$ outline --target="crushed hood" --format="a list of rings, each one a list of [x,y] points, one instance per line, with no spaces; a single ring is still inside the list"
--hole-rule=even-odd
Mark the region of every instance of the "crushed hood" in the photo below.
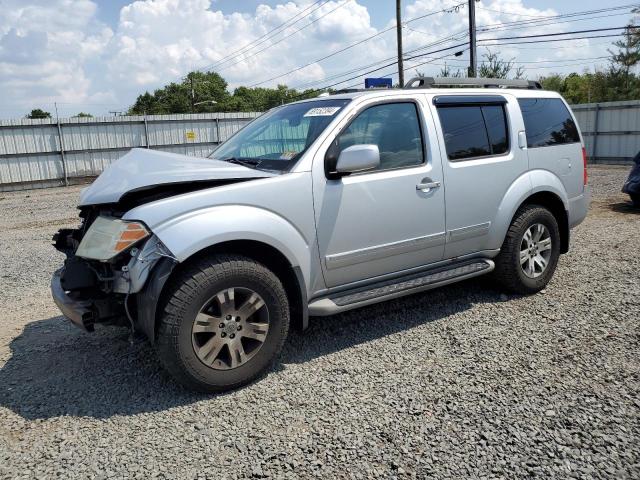
[[[208,158],[196,157],[138,148],[130,151],[108,167],[103,172],[92,184],[81,192],[79,206],[116,203],[127,193],[143,191],[164,185],[182,185],[190,183],[213,181],[226,181],[272,177],[278,175],[267,172]]]

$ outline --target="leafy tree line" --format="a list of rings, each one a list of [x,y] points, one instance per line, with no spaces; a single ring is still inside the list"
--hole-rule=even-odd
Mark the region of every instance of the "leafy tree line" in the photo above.
[[[264,111],[279,105],[302,99],[316,96],[317,92],[311,89],[300,92],[283,85],[279,85],[275,88],[258,88],[238,87],[231,94],[228,90],[228,83],[216,72],[191,72],[179,83],[173,82],[151,93],[147,92],[138,97],[128,113],[132,115],[143,114],[193,113],[213,112]]]
[[[31,112],[24,117],[30,119],[40,119],[51,118],[51,113],[38,108],[31,110]],[[86,117],[94,117],[90,113],[80,112],[72,117],[77,117],[81,118]]]

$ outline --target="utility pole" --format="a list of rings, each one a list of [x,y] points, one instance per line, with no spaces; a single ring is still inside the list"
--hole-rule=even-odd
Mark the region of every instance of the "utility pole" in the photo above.
[[[475,9],[475,0],[468,0],[469,18],[469,32],[470,52],[470,56],[469,77],[477,77],[477,63],[476,40],[476,32]]]
[[[401,0],[396,0],[396,19],[397,41],[398,65],[399,84],[401,88],[404,87],[403,55],[402,38],[401,6]]]
[[[195,97],[194,82],[193,75],[189,75],[188,77],[190,81],[191,91],[191,113],[195,113]]]

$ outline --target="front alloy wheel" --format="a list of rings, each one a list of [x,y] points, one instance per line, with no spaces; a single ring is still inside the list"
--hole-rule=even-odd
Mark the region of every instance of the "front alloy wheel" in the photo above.
[[[264,301],[259,294],[247,288],[229,288],[219,292],[211,299],[204,304],[194,321],[192,329],[192,342],[194,350],[199,359],[207,366],[219,370],[225,370],[238,367],[248,361],[256,355],[266,340],[269,330],[269,313]]]
[[[233,389],[248,383],[266,372],[280,352],[287,336],[289,325],[289,304],[285,290],[279,278],[261,263],[241,255],[220,254],[193,259],[178,271],[170,281],[163,299],[163,307],[157,334],[157,348],[160,360],[175,379],[190,389],[207,392],[215,392]]]

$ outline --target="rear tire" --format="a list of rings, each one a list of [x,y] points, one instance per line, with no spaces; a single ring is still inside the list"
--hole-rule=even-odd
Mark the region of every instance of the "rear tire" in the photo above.
[[[629,194],[630,197],[632,202],[633,206],[637,208],[640,208],[640,194],[635,193],[633,194]]]
[[[551,279],[556,268],[560,252],[560,238],[557,220],[550,211],[540,205],[525,205],[518,210],[508,230],[500,252],[495,261],[494,277],[501,286],[514,293],[527,294],[535,293],[545,288]]]
[[[210,258],[201,258],[186,268],[170,283],[159,323],[157,343],[157,351],[164,368],[180,383],[189,389],[205,392],[218,392],[233,389],[249,383],[267,371],[279,354],[287,336],[289,327],[289,306],[285,291],[279,279],[263,265],[249,258],[237,255],[217,255]]]

